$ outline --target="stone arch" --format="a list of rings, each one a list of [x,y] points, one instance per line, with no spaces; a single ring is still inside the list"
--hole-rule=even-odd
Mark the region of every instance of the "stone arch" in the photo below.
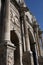
[[[33,32],[28,29],[29,40],[30,40],[30,48],[32,52],[34,50],[34,47],[33,46],[35,45],[35,40],[34,40],[34,36],[33,36],[34,35]],[[33,48],[32,48],[33,47]]]
[[[15,30],[11,30],[10,32],[11,36],[10,34],[11,41],[14,45],[14,41],[16,43],[19,43],[19,39],[17,34],[16,34]]]
[[[34,36],[33,31],[32,33],[29,29],[29,36],[30,44],[30,48],[32,52],[33,55],[34,65],[37,65],[36,53],[35,46],[36,42],[35,42],[34,38],[33,34]]]
[[[30,34],[28,35],[30,35],[32,39],[31,38],[32,42],[35,42],[35,39],[33,30],[29,29],[31,30],[28,30]]]
[[[15,31],[16,30],[11,30],[10,33],[10,38],[11,42],[15,45],[16,49],[14,52],[14,65],[20,65],[20,56],[19,45],[19,40],[18,36]]]
[[[32,44],[34,42],[34,38],[30,30],[29,32],[29,39],[30,37]]]

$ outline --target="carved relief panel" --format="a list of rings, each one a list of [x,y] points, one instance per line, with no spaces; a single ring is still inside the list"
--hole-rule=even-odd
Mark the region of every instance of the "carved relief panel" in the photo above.
[[[19,28],[20,26],[19,17],[19,13],[15,6],[11,3],[10,4],[10,23],[11,29],[14,28]]]
[[[11,3],[10,4],[10,30],[15,30],[15,31],[19,37],[20,39],[20,31],[21,33],[20,26],[20,17],[19,12],[15,6]]]
[[[7,65],[14,65],[14,50],[10,48],[8,48],[7,51]]]

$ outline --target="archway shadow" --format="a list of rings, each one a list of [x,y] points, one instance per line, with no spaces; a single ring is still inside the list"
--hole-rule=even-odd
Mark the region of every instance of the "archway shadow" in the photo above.
[[[16,46],[16,50],[14,52],[14,65],[20,65],[20,56],[19,45],[19,39],[17,35],[14,30],[11,30],[10,35],[11,42]]]
[[[31,50],[33,54],[33,57],[34,65],[37,65],[36,53],[35,46],[36,42],[34,42],[34,39],[32,34],[29,30],[29,34],[30,46]]]

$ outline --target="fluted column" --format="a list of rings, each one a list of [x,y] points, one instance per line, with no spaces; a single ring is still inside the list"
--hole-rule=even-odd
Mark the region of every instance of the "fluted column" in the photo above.
[[[39,37],[38,32],[38,28],[37,26],[36,38],[36,42],[38,43],[37,46],[38,52],[37,50],[38,57],[40,55],[41,57],[41,54],[39,42]]]
[[[26,50],[26,46],[25,41],[25,37],[23,36],[24,48],[24,53]]]
[[[19,43],[20,49],[20,65],[23,65],[22,60],[22,53],[23,55],[22,47],[22,43]]]
[[[5,1],[2,0],[2,8],[3,12],[2,10],[3,15],[2,13],[3,17],[1,18],[4,19],[0,22],[2,22],[2,41],[5,40],[10,40],[10,9],[9,4],[10,6],[10,0],[3,0]],[[4,7],[5,8],[3,8],[3,7]]]
[[[24,53],[26,51],[26,47],[25,40],[25,35],[23,23],[23,19],[22,22],[22,28],[23,40],[23,45]]]
[[[24,25],[25,37],[25,42],[27,47],[27,51],[30,51],[30,43],[29,39],[28,30],[26,23],[26,17],[24,12]]]
[[[0,48],[0,65],[14,65],[14,52],[15,48],[14,43],[13,45],[10,41],[10,0],[1,0],[1,5],[2,3],[1,10],[1,32],[2,36],[1,34]]]

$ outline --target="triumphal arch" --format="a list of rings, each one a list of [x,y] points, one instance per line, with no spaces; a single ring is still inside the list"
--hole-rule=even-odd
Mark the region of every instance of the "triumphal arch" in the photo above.
[[[37,65],[38,63],[38,55],[40,55],[40,49],[38,43],[37,45],[38,41],[37,37],[38,38],[37,36],[39,34],[37,33],[39,26],[37,23],[35,18],[30,11],[26,6],[24,2],[24,0],[1,0],[1,12],[0,10],[1,14],[1,15],[0,19],[1,17],[0,21],[1,19],[0,24],[0,65]]]

